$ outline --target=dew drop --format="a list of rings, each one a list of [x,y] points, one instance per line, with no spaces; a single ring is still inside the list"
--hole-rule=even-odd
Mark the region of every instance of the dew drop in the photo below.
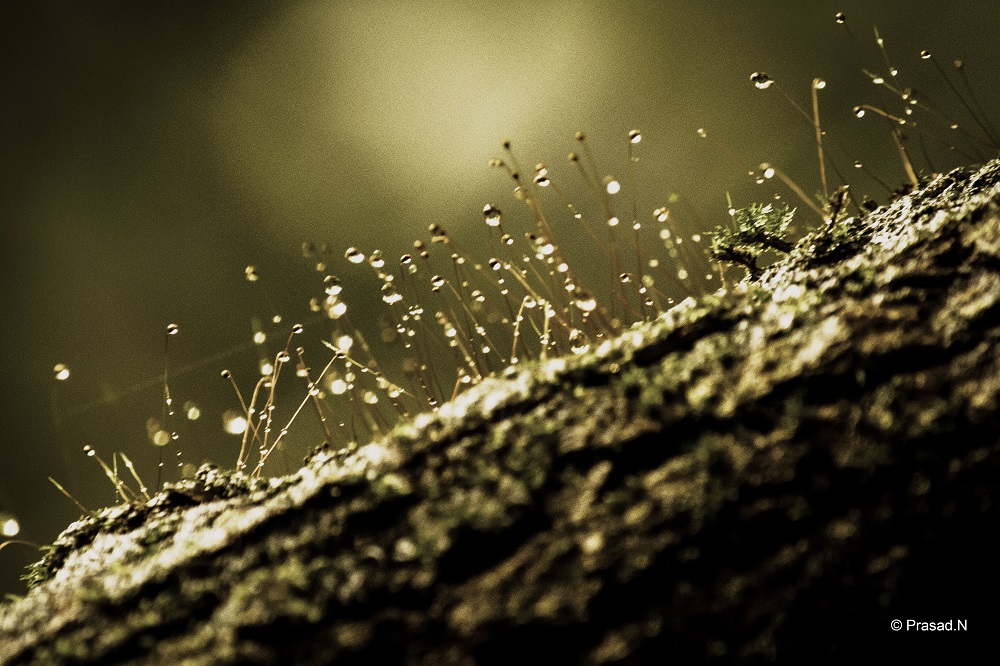
[[[337,295],[342,291],[342,287],[341,283],[337,277],[333,275],[329,275],[324,278],[324,288],[326,293],[331,296]]]
[[[591,346],[580,330],[574,329],[570,333],[569,340],[570,348],[573,353],[581,354],[587,352]]]
[[[254,343],[259,345],[264,343],[266,340],[266,334],[262,331],[258,331],[254,333],[253,339]]]
[[[167,326],[166,331],[168,335],[175,335],[179,332],[179,328],[177,324],[172,323]]]
[[[495,207],[490,204],[486,204],[483,209],[483,213],[484,219],[487,225],[492,227],[496,227],[500,226],[502,213],[500,209]]]
[[[609,227],[616,227],[619,223],[620,221],[618,217],[610,217],[612,218],[608,219],[607,223]]]
[[[835,19],[836,23],[840,24],[844,24],[846,21],[846,15],[842,12],[837,12],[835,16]]]
[[[816,78],[813,82],[813,87],[818,90],[825,89],[826,85],[825,80]]]
[[[596,299],[590,295],[581,293],[574,300],[574,304],[577,308],[586,313],[590,313],[596,309],[597,305]]]
[[[158,447],[162,447],[169,443],[170,439],[171,439],[169,434],[166,430],[160,429],[153,433],[151,440],[154,445]]]
[[[369,258],[369,263],[373,268],[377,269],[381,269],[385,263],[380,250],[376,249],[372,253]]]
[[[17,536],[20,532],[20,525],[18,520],[11,514],[4,512],[0,512],[0,536],[9,538]]]
[[[501,237],[501,242],[508,246],[513,245],[514,241],[512,237],[508,234],[504,233]]]
[[[54,375],[56,380],[64,381],[70,377],[70,371],[67,365],[63,363],[57,363],[53,368]]]
[[[641,134],[639,130],[634,129],[634,130],[629,131],[628,135],[628,139],[630,143],[634,144],[638,144],[642,138]]]
[[[97,454],[96,453],[91,446],[87,445],[86,444],[83,449],[85,453],[88,457],[93,457]]]
[[[402,300],[402,296],[398,292],[392,282],[387,282],[381,287],[382,300],[388,304],[392,304]]]
[[[248,265],[245,269],[245,276],[248,281],[252,282],[256,282],[259,278],[256,267],[253,265]]]
[[[220,376],[224,379],[230,379],[232,376],[231,370],[225,369],[221,371]]]
[[[604,178],[605,187],[607,192],[612,195],[617,194],[621,190],[621,186],[619,182],[612,176],[608,176]]]
[[[859,106],[855,106],[852,110],[854,114],[857,118],[862,118],[865,114],[865,109]]]
[[[551,182],[548,176],[543,174],[539,174],[534,177],[534,182],[540,187],[547,187]]]
[[[431,283],[432,291],[439,292],[445,284],[445,280],[442,276],[438,275],[434,275],[431,279]]]
[[[855,161],[853,166],[858,169],[862,169],[863,167],[863,163],[860,161]]]
[[[919,55],[921,59],[927,60],[931,58],[932,56],[931,52],[928,50],[921,50]]]
[[[769,75],[763,72],[755,72],[750,77],[750,81],[759,89],[763,90],[768,88],[773,85],[774,82]]]
[[[241,435],[246,431],[248,424],[246,417],[235,410],[228,410],[223,413],[222,419],[223,423],[223,429],[228,433],[234,435]]]
[[[703,128],[699,128],[696,133],[699,137],[703,138],[707,138],[707,132]]]
[[[292,326],[291,330],[292,334],[297,335],[301,334],[302,333],[304,329],[302,325],[297,323]]]
[[[448,236],[444,229],[438,224],[434,223],[434,224],[429,225],[429,230],[432,235],[432,243],[447,243],[449,240]]]
[[[359,250],[355,247],[349,247],[345,252],[345,258],[352,263],[357,264],[362,263],[365,259],[365,255]]]
[[[338,301],[332,304],[326,311],[326,315],[331,319],[339,319],[344,316],[344,313],[347,312],[347,304],[342,301]]]
[[[622,273],[619,277],[621,283],[622,283],[626,284],[631,282],[633,278],[631,274],[627,273]]]
[[[290,356],[287,352],[281,351],[277,356],[277,361],[281,363],[286,363],[290,361]]]

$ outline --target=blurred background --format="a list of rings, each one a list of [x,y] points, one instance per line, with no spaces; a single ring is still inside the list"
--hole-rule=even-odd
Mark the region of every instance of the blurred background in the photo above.
[[[4,3],[0,17],[3,80],[0,206],[3,392],[0,407],[0,536],[44,545],[81,514],[47,479],[51,476],[91,510],[114,503],[114,489],[82,447],[90,445],[107,460],[124,451],[152,486],[161,450],[151,443],[148,420],[162,417],[165,337],[169,323],[180,329],[169,341],[170,386],[183,462],[233,466],[241,440],[223,430],[223,413],[240,405],[220,370],[230,369],[244,393],[253,390],[262,360],[282,349],[292,323],[304,323],[310,364],[320,368],[330,355],[316,340],[330,336],[332,323],[309,309],[310,298],[323,296],[323,275],[339,275],[353,325],[376,332],[387,314],[371,270],[345,262],[344,248],[381,249],[391,271],[416,238],[429,242],[428,223],[442,224],[479,262],[498,252],[484,245],[483,205],[490,203],[505,210],[504,223],[522,231],[531,226],[504,173],[486,166],[507,136],[525,169],[543,160],[570,193],[583,191],[566,158],[577,130],[586,131],[601,172],[623,174],[628,130],[642,129],[634,178],[641,220],[680,192],[689,232],[704,231],[727,220],[727,192],[737,208],[779,194],[798,205],[776,179],[758,186],[737,161],[695,132],[703,127],[753,165],[768,161],[789,174],[811,195],[820,189],[813,130],[777,89],[755,90],[749,74],[764,70],[802,107],[810,109],[810,81],[822,76],[821,113],[827,134],[844,148],[830,154],[852,179],[852,192],[885,201],[887,192],[875,179],[850,168],[855,159],[892,188],[906,179],[884,121],[850,111],[856,104],[901,105],[861,71],[889,74],[871,29],[878,26],[898,79],[975,133],[974,124],[921,49],[929,49],[957,84],[951,61],[961,58],[979,101],[995,109],[1000,5],[993,0],[940,2],[598,2],[544,2],[336,2]],[[951,139],[945,123],[923,115],[930,163],[914,146],[918,170],[947,169],[970,160],[945,146]],[[0,592],[24,592],[18,576],[39,554],[33,547],[15,543],[0,551]],[[292,467],[320,439],[312,419],[287,438]],[[324,272],[302,254],[303,241],[332,248]],[[297,402],[305,387],[292,381],[286,392]],[[583,259],[598,277],[608,266]],[[69,377],[56,379],[55,365],[64,363]],[[245,279],[251,264],[259,280]]]

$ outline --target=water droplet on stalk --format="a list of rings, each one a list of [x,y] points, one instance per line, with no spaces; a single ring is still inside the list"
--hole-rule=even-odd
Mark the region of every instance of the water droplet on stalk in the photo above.
[[[338,278],[332,275],[329,275],[324,278],[324,287],[327,294],[331,296],[337,296],[342,290],[342,286]]]
[[[484,219],[487,225],[492,227],[496,227],[500,226],[502,213],[500,209],[488,204],[484,206],[483,211]]]
[[[429,226],[429,230],[432,235],[432,242],[437,243],[447,243],[449,239],[447,234],[443,228],[443,227],[435,223],[430,225]]]
[[[382,296],[382,300],[388,304],[392,304],[402,300],[402,296],[398,292],[392,282],[386,282],[381,289]]]
[[[773,85],[774,82],[769,75],[763,72],[755,72],[750,77],[750,81],[759,89],[763,90],[768,88]]]

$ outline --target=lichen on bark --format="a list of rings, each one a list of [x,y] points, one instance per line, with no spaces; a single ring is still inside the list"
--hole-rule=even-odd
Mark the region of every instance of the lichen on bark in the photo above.
[[[440,410],[401,425],[388,437],[350,451],[318,451],[297,474],[265,483],[209,468],[142,504],[118,506],[73,524],[31,570],[33,587],[25,598],[0,606],[0,660],[4,663],[406,663],[410,664],[607,663],[826,657],[847,658],[866,640],[891,642],[890,619],[969,617],[972,633],[989,631],[974,599],[1000,588],[990,560],[998,554],[986,537],[996,527],[1000,418],[1000,162],[975,171],[954,171],[860,219],[836,220],[805,237],[755,281],[724,296],[691,301],[585,355],[524,364],[475,388]]]

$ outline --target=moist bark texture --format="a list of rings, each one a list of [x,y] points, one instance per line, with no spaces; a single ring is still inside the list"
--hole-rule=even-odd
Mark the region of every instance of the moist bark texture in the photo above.
[[[391,436],[351,451],[317,451],[297,474],[267,483],[204,466],[195,479],[166,488],[148,503],[117,506],[72,524],[32,569],[28,596],[0,606],[0,662],[106,664],[326,663],[351,664],[581,664],[844,659],[863,649],[918,650],[944,645],[958,657],[996,629],[997,531],[1000,458],[1000,163],[946,175],[862,218],[839,219],[806,236],[757,280],[724,296],[689,302],[583,355],[522,365],[471,390],[439,411],[399,426]],[[925,633],[889,629],[894,620],[967,621],[968,631]]]

